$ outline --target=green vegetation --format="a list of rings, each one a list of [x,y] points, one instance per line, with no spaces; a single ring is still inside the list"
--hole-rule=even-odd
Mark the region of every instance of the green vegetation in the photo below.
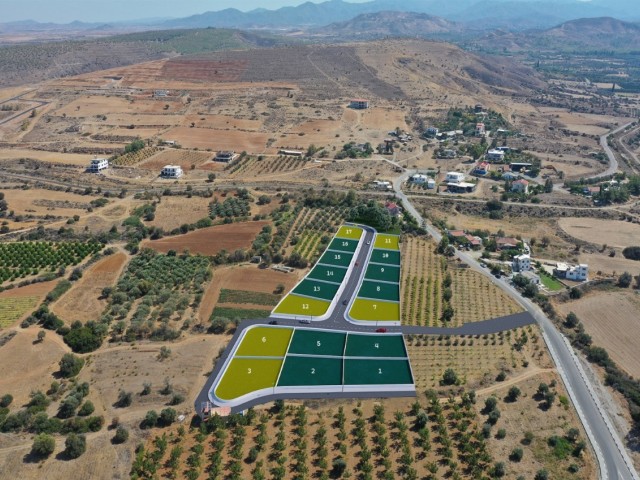
[[[565,288],[563,284],[553,277],[543,271],[538,271],[541,282],[548,290],[553,291],[559,291]]]
[[[357,144],[354,142],[349,142],[343,146],[343,149],[336,154],[335,157],[337,159],[352,158],[352,159],[359,158],[368,158],[372,155],[373,151],[373,146],[369,143],[361,144]]]
[[[229,197],[220,203],[216,197],[210,206],[210,215],[212,219],[220,218],[224,219],[225,223],[231,223],[235,219],[246,219],[249,215],[251,209],[248,198],[233,197]]]
[[[11,281],[31,275],[36,275],[43,271],[53,272],[60,268],[76,265],[88,256],[97,253],[103,248],[102,244],[91,242],[87,243],[75,242],[56,243],[52,242],[13,242],[0,244],[0,283],[10,280]]]
[[[0,299],[0,329],[9,327],[17,320],[29,311],[36,307],[39,299],[37,296],[28,296],[24,297],[9,297]]]
[[[391,231],[397,225],[398,221],[396,217],[392,217],[387,210],[379,203],[374,200],[371,200],[366,203],[361,203],[351,209],[348,214],[347,219],[352,222],[368,225],[375,228],[379,233],[383,233]]]
[[[76,376],[80,371],[84,365],[84,360],[70,353],[65,353],[59,363],[60,371],[60,375],[65,378],[70,378]]]
[[[281,297],[275,294],[259,292],[227,289],[222,289],[218,301],[220,303],[229,303],[252,304],[272,306],[276,305]]]
[[[484,123],[486,131],[494,131],[501,128],[505,129],[509,127],[508,123],[501,114],[489,109],[484,116],[477,116],[475,111],[471,106],[464,109],[460,108],[452,108],[447,112],[447,116],[445,120],[435,124],[442,131],[447,131],[462,130],[465,136],[473,136],[475,133],[475,127],[478,122]]]
[[[216,306],[213,311],[211,317],[212,319],[221,317],[232,320],[257,319],[262,318],[266,318],[270,316],[272,310],[252,309],[243,309],[227,307],[220,307]]]

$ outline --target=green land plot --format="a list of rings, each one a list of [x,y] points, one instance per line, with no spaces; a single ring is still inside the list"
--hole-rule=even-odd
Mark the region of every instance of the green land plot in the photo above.
[[[349,313],[350,317],[355,320],[368,321],[399,321],[400,317],[400,304],[381,301],[356,298]]]
[[[330,302],[328,301],[305,297],[298,296],[290,293],[273,311],[274,314],[283,314],[305,316],[320,316],[325,314],[330,306]]]
[[[389,282],[399,283],[400,277],[400,267],[388,265],[369,264],[366,271],[365,279],[370,280],[377,280]]]
[[[340,238],[335,238],[330,244],[328,248],[329,250],[351,252],[355,252],[359,242],[355,240],[344,239]]]
[[[393,251],[377,249],[373,249],[369,262],[400,266],[400,251]]]
[[[398,385],[413,384],[409,360],[360,359],[346,359],[344,363],[344,385]]]
[[[564,285],[555,278],[545,273],[541,273],[540,276],[541,283],[550,291],[559,291],[565,288]]]
[[[374,246],[376,248],[394,250],[399,250],[399,237],[394,235],[377,234],[375,239]]]
[[[235,354],[236,357],[241,356],[284,357],[294,329],[289,328],[273,327],[263,327],[255,327],[247,329]]]
[[[323,280],[340,284],[343,280],[348,269],[339,267],[322,265],[316,265],[307,276],[307,278],[312,279]]]
[[[343,354],[346,337],[346,333],[331,332],[309,329],[296,329],[290,344],[288,354],[314,355],[333,356],[342,356]]]
[[[292,293],[331,301],[337,292],[339,285],[327,283],[312,279],[305,279],[293,289]]]
[[[322,256],[318,262],[320,264],[331,265],[335,265],[343,267],[348,267],[353,257],[353,254],[343,252],[339,251],[335,251],[327,250]]]
[[[400,298],[399,284],[394,284],[364,280],[366,281],[363,281],[357,296],[362,298],[375,299],[398,302]]]
[[[278,387],[289,386],[309,386],[338,385],[342,385],[342,359],[317,357],[307,357],[287,356],[278,382]]]
[[[335,238],[345,238],[349,239],[358,240],[361,238],[363,231],[362,229],[358,227],[349,226],[343,225],[338,231]]]
[[[383,357],[406,358],[407,355],[402,335],[376,334],[349,334],[347,340],[347,345],[345,351],[345,357]]]
[[[215,395],[222,400],[233,400],[246,394],[263,389],[275,387],[282,364],[284,359],[261,359],[233,358],[229,364],[223,376],[215,390]]]

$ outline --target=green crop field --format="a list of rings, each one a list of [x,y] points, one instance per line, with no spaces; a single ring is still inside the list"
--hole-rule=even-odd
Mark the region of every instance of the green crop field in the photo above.
[[[336,235],[337,238],[345,238],[349,239],[358,240],[361,238],[363,231],[361,228],[349,226],[341,226]]]
[[[287,328],[269,327],[255,327],[247,329],[240,345],[235,354],[237,356],[259,356],[284,357],[294,329]]]
[[[321,280],[329,281],[330,282],[341,283],[346,275],[347,269],[339,267],[330,266],[322,265],[316,265],[307,276],[307,278]]]
[[[409,384],[413,383],[409,362],[408,360],[389,360],[377,359],[373,360],[353,359],[349,359],[344,361],[344,385],[378,385]]]
[[[366,271],[365,278],[369,280],[378,280],[382,281],[399,283],[400,277],[400,267],[385,265],[369,264]]]
[[[377,234],[375,239],[374,246],[376,248],[386,249],[393,250],[399,250],[399,237],[394,235]]]
[[[370,335],[360,334],[349,334],[345,352],[345,356],[350,357],[391,357],[406,358],[407,354],[402,335],[368,334]]]
[[[12,324],[26,313],[34,309],[36,306],[40,297],[36,296],[27,296],[23,297],[13,297],[0,299],[0,328],[6,328],[12,325]]]
[[[372,299],[376,299],[399,302],[400,297],[399,286],[398,284],[393,284],[364,280],[358,293],[358,297]]]
[[[319,355],[330,356],[342,356],[343,354],[346,337],[346,333],[329,332],[317,330],[296,329],[289,348],[289,354]]]
[[[334,265],[344,267],[348,267],[353,257],[353,254],[345,253],[344,252],[326,251],[322,256],[318,262],[319,264]]]
[[[225,289],[221,289],[218,301],[218,303],[231,303],[242,304],[244,303],[249,304],[275,306],[280,299],[280,295],[269,293],[250,291]]]
[[[275,387],[277,380],[283,361],[282,359],[260,359],[234,358],[229,364],[215,391],[215,395],[223,400],[232,400],[252,392],[263,389]]]
[[[336,238],[330,243],[328,248],[329,250],[351,252],[355,252],[358,245],[358,241],[338,238]]]
[[[541,283],[550,291],[559,291],[565,288],[564,285],[555,278],[545,273],[541,273],[540,276]]]
[[[400,265],[400,251],[391,251],[387,250],[373,249],[369,262],[386,264],[398,266]]]
[[[270,317],[271,312],[270,310],[258,309],[248,309],[216,306],[212,313],[211,318],[223,317],[232,320],[257,319]]]
[[[274,314],[283,314],[305,316],[320,316],[326,313],[330,305],[330,302],[316,299],[289,294],[273,311]]]
[[[349,313],[354,320],[371,321],[399,321],[400,317],[400,304],[381,301],[356,298]]]
[[[337,292],[339,285],[326,283],[311,279],[306,279],[293,289],[292,293],[316,298],[331,301]]]
[[[338,385],[342,385],[342,359],[317,357],[293,357],[287,356],[278,382],[278,386],[307,386]]]

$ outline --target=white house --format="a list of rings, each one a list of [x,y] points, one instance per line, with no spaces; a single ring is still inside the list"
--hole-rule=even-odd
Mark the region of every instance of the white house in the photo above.
[[[475,131],[475,136],[479,136],[480,137],[485,136],[486,132],[484,123],[483,123],[480,122],[476,124]]]
[[[436,187],[436,183],[434,179],[433,178],[429,178],[427,181],[427,188],[430,189],[435,189]]]
[[[427,175],[423,174],[415,174],[410,177],[410,181],[417,184],[423,184],[427,182],[429,178]]]
[[[104,158],[95,158],[90,161],[90,164],[88,168],[88,171],[92,173],[98,173],[103,170],[108,168],[109,164],[108,165],[108,160]]]
[[[350,108],[357,109],[365,109],[369,108],[369,101],[365,99],[352,99],[350,102]]]
[[[447,172],[445,181],[448,183],[453,183],[457,184],[465,181],[465,177],[464,173],[458,172]]]
[[[512,192],[528,194],[528,189],[529,183],[527,180],[521,179],[513,182],[511,188]]]
[[[505,152],[501,150],[496,149],[492,149],[488,151],[486,155],[486,159],[491,162],[501,162],[504,160]]]
[[[167,178],[171,178],[175,179],[179,178],[183,175],[183,171],[181,167],[176,165],[167,165],[162,169],[161,174],[161,176]]]
[[[531,270],[531,260],[530,255],[525,254],[521,254],[513,257],[512,268],[514,272],[523,272]]]
[[[569,280],[580,281],[584,281],[588,280],[588,264],[581,264],[577,266],[570,266],[565,263],[557,263],[556,268],[554,268],[554,275],[560,278],[565,278]]]
[[[525,271],[521,273],[521,275],[528,279],[530,282],[536,285],[541,285],[541,281],[539,275],[538,275],[531,271]]]
[[[391,182],[387,181],[374,180],[371,185],[374,189],[378,190],[387,191],[391,191],[393,188]]]

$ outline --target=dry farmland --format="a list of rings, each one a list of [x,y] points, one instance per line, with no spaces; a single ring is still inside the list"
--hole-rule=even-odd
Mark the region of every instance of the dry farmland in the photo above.
[[[143,162],[137,167],[152,170],[158,172],[166,165],[179,165],[184,171],[188,171],[201,165],[208,160],[210,160],[214,157],[213,153],[193,151],[191,150],[180,150],[169,149],[160,152]]]
[[[632,376],[636,378],[640,377],[640,358],[638,354],[638,345],[640,345],[640,336],[638,312],[640,308],[640,295],[634,291],[594,291],[580,299],[562,303],[557,303],[556,307],[559,313],[564,317],[570,312],[574,312],[582,322],[588,334],[592,336],[594,345],[604,347],[615,362],[624,370]]]
[[[247,157],[230,165],[227,170],[230,178],[262,179],[267,175],[272,176],[280,174],[284,174],[307,168],[318,168],[321,164],[308,161],[295,157],[278,156],[276,157],[265,157],[261,159],[254,157]]]
[[[499,373],[504,371],[508,380],[538,369],[552,367],[536,326],[487,335],[451,336],[447,335],[437,336],[409,335],[407,339],[407,345],[418,392],[431,388],[439,389],[444,371],[449,368],[454,370],[466,388],[476,389],[485,388],[494,384]]]
[[[522,307],[509,296],[496,286],[485,276],[470,269],[454,268],[449,268],[452,278],[451,291],[452,289],[451,305],[455,311],[453,321],[454,325],[459,325],[470,322],[474,322],[504,316],[523,311]]]
[[[90,205],[90,201],[96,197],[76,194],[68,192],[55,191],[35,188],[25,190],[21,189],[4,190],[5,197],[10,209],[14,211],[16,215],[35,215],[40,216],[51,215],[63,217],[71,217],[75,215],[82,215]]]
[[[187,250],[192,254],[200,254],[210,256],[215,255],[224,250],[231,252],[237,249],[248,249],[257,235],[265,225],[270,223],[266,221],[253,221],[251,222],[235,223],[215,226],[197,230],[186,234],[149,241],[145,240],[142,244],[143,247],[151,248],[159,252],[166,253],[170,250],[180,252]]]
[[[23,287],[7,290],[0,293],[0,330],[9,327],[21,320],[33,311],[38,304],[43,300],[45,296],[55,285],[56,281],[42,282],[33,284]]]
[[[149,224],[162,228],[166,231],[170,231],[186,223],[188,224],[195,223],[199,220],[209,216],[209,206],[211,199],[206,197],[194,196],[191,198],[186,198],[182,196],[163,196],[161,200],[156,206],[155,219]]]
[[[68,324],[78,321],[85,323],[89,321],[96,321],[107,304],[106,300],[101,299],[103,288],[114,286],[128,259],[126,253],[120,252],[109,256],[97,262],[88,269],[80,280],[75,283],[71,290],[62,296],[52,307],[52,311]]]
[[[623,248],[637,244],[640,237],[640,225],[628,222],[587,218],[563,218],[558,220],[559,226],[568,234],[580,240],[599,245],[607,245],[611,247]]]

